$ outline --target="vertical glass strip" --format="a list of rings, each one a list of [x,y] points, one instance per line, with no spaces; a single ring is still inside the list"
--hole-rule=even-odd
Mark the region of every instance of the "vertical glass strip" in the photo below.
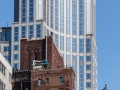
[[[29,20],[30,22],[33,21],[34,15],[34,0],[29,0]]]
[[[83,0],[80,0],[79,5],[79,35],[84,35],[84,4]]]
[[[42,2],[43,4],[42,0],[39,0],[38,3],[38,19],[43,19],[43,9],[42,6],[43,8]]]
[[[58,0],[55,0],[55,30],[59,31],[58,30]]]
[[[64,33],[64,0],[60,0],[60,32]]]
[[[66,0],[66,34],[70,34],[70,0]]]
[[[26,0],[22,0],[22,20],[20,21],[25,22],[26,22],[26,7],[27,5]]]
[[[77,34],[77,29],[76,31],[77,25],[77,6],[76,2],[78,2],[76,0],[72,0],[72,34],[75,35]]]
[[[50,7],[50,27],[53,28],[53,0],[51,0],[50,3],[51,4]]]

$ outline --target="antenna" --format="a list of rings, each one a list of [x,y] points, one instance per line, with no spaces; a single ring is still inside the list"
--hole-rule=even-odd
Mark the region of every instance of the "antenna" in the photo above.
[[[46,61],[47,59],[47,28],[46,30]]]
[[[7,28],[8,26],[8,21],[7,23]]]

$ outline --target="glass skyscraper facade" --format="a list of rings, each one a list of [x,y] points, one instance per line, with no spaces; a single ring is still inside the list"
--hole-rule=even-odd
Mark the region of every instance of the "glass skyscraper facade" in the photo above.
[[[96,7],[96,0],[14,0],[15,5],[14,6],[14,22],[12,25],[12,54],[11,58],[12,62],[12,66],[16,68],[19,68],[20,52],[20,39],[23,38],[41,38],[46,36],[46,34],[52,34],[54,39],[55,44],[58,49],[63,57],[64,57],[64,61],[65,67],[73,67],[76,76],[75,79],[75,90],[97,90],[97,56],[96,35],[96,23],[95,19],[96,19],[95,13]]]

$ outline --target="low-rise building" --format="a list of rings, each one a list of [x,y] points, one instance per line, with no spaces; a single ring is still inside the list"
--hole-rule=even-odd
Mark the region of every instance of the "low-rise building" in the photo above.
[[[59,53],[59,52],[56,47],[53,40],[52,36],[48,36],[46,41],[46,37],[45,39],[35,39],[37,40],[30,39],[32,40],[23,39],[22,38],[20,47],[21,45],[20,52],[21,50],[20,57],[20,70],[13,71],[13,75],[12,76],[14,81],[12,83],[13,90],[74,90],[74,84],[75,74],[72,67],[69,67],[65,68],[64,66],[64,62],[62,57]]]
[[[12,72],[12,68],[10,64],[6,59],[2,53],[0,51],[0,90],[12,90],[11,78]]]

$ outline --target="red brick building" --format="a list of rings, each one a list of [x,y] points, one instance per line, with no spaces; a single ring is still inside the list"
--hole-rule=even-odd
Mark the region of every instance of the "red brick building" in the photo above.
[[[13,72],[13,80],[14,80],[12,84],[13,84],[13,90],[48,90],[74,90],[74,79],[75,75],[72,68],[64,68],[64,64],[63,59],[59,53],[56,47],[55,46],[52,36],[48,36],[47,39],[47,49],[46,48],[46,38],[44,39],[35,39],[37,40],[30,39],[32,40],[23,39],[21,40],[20,59],[20,70],[16,71]],[[49,67],[47,65],[47,68],[42,68],[42,67],[38,70],[34,70],[33,67],[34,69],[33,61],[36,60],[42,64],[39,65],[42,65],[44,59],[45,61],[46,57],[46,54],[47,56],[47,60],[49,64],[48,63]],[[39,67],[40,66],[35,66],[35,67]],[[47,51],[47,55],[46,52],[46,50]]]

